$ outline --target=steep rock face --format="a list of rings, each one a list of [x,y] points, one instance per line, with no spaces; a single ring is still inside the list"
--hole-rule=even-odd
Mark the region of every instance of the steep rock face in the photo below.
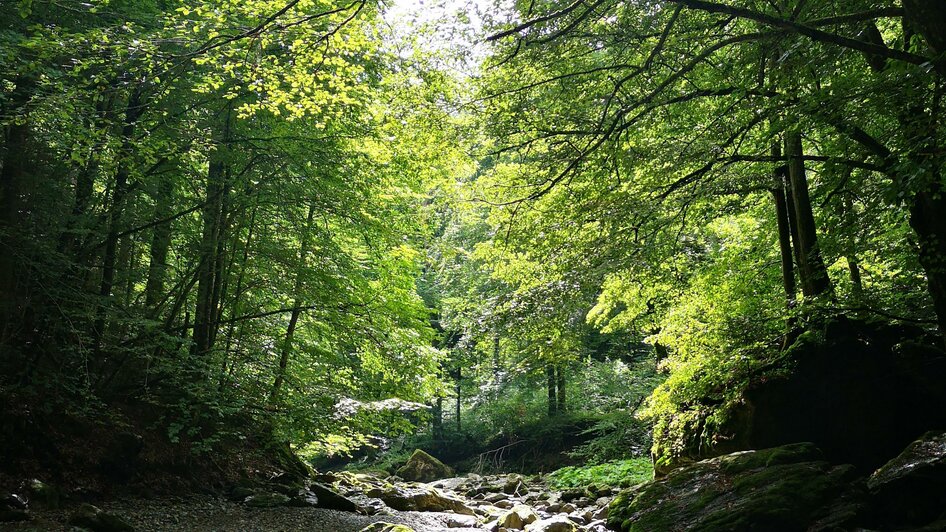
[[[810,443],[800,443],[757,451],[746,451],[709,459],[676,469],[664,477],[627,490],[618,495],[610,505],[609,528],[625,531],[682,530],[722,531],[741,530],[826,530],[850,525],[863,510],[855,468],[849,465],[835,466],[824,460],[822,453]]]
[[[444,464],[439,460],[422,450],[416,449],[406,463],[401,468],[397,470],[397,476],[411,481],[420,482],[431,482],[440,479],[452,477],[454,473],[452,469]]]
[[[946,357],[936,343],[916,328],[835,317],[819,328],[802,334],[786,352],[778,364],[789,369],[783,377],[761,377],[744,393],[744,405],[733,414],[725,443],[707,452],[705,448],[689,453],[692,460],[739,450],[768,448],[800,441],[810,441],[823,451],[828,461],[853,464],[865,473],[877,468],[930,428],[946,426]]]

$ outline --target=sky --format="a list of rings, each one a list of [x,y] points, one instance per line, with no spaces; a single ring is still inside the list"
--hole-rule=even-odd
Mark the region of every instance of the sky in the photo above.
[[[475,72],[476,66],[486,53],[486,46],[483,40],[483,14],[495,9],[496,0],[387,0],[388,7],[384,14],[384,19],[398,40],[412,42],[426,51],[458,56],[457,68],[471,75]],[[426,27],[430,32],[423,34],[420,30]]]

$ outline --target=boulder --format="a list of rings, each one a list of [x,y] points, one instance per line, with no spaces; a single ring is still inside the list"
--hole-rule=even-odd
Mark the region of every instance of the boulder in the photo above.
[[[937,519],[946,519],[946,432],[930,432],[912,443],[896,457],[874,472],[867,481],[867,486],[875,501],[874,506],[878,514],[878,518],[888,527],[926,524]]]
[[[56,487],[36,479],[32,479],[27,482],[26,489],[31,504],[38,507],[42,507],[50,509],[58,509],[60,505],[60,492]]]
[[[83,504],[70,515],[68,522],[70,525],[87,529],[93,532],[133,532],[135,528],[121,517],[103,511],[97,507],[90,504]]]
[[[420,482],[432,482],[439,479],[449,478],[454,476],[453,470],[434,457],[422,450],[416,449],[406,463],[402,467],[397,470],[396,475],[406,480]]]
[[[457,516],[452,516],[447,519],[447,528],[477,528],[479,525],[479,521],[476,517],[463,515],[455,515]]]
[[[740,450],[775,447],[801,441],[814,442],[831,462],[855,464],[865,475],[883,464],[917,437],[932,427],[946,427],[946,356],[939,347],[939,341],[928,338],[922,329],[873,321],[863,321],[836,316],[800,335],[786,351],[772,355],[777,358],[765,376],[755,379],[743,395],[743,401],[731,414],[714,446],[705,445],[705,440],[693,436],[693,446],[674,461],[658,463],[658,477],[675,466],[691,461]]]
[[[452,511],[459,514],[468,515],[475,515],[475,512],[461,501],[444,495],[437,490],[426,486],[400,487],[390,486],[378,495],[383,502],[393,509],[401,511],[430,511],[435,512]]]
[[[244,504],[251,507],[262,508],[268,508],[288,505],[291,501],[290,497],[281,493],[277,493],[259,493],[247,496],[244,500]]]
[[[359,505],[350,499],[337,493],[327,486],[319,483],[311,483],[308,490],[317,500],[316,505],[323,508],[352,512],[359,511]]]
[[[30,520],[30,516],[26,499],[17,494],[10,494],[0,498],[0,522],[9,522]]]
[[[500,527],[513,530],[523,530],[525,526],[538,520],[538,516],[531,507],[524,505],[517,505],[500,516],[498,522]]]
[[[502,490],[503,493],[512,495],[528,489],[521,475],[515,474],[511,474],[506,479],[503,485]]]
[[[634,487],[620,493],[609,506],[608,528],[622,531],[699,530],[706,532],[740,530],[828,530],[849,528],[864,510],[863,498],[857,493],[858,475],[852,465],[834,466],[824,460],[821,452],[811,443],[800,443],[756,451],[745,451],[702,461],[674,470],[664,477]]]
[[[561,515],[557,515],[549,518],[536,521],[532,523],[524,529],[528,532],[578,532],[579,528],[576,524],[565,516]]]

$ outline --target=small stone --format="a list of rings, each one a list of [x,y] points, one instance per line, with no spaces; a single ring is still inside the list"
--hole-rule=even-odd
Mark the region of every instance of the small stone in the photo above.
[[[493,505],[499,508],[508,509],[509,509],[516,505],[512,502],[504,499],[494,502]]]
[[[451,516],[447,521],[447,528],[476,528],[479,523],[475,517],[469,516],[458,515],[456,516]]]
[[[484,500],[491,503],[495,503],[499,501],[508,500],[509,496],[503,493],[494,493],[487,496],[482,500]]]

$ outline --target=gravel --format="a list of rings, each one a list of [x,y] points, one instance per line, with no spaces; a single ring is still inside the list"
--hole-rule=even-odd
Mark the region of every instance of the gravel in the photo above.
[[[133,499],[113,501],[99,505],[104,511],[123,517],[140,532],[163,532],[180,531],[207,532],[211,531],[266,532],[357,532],[372,523],[381,521],[408,525],[418,532],[467,531],[484,529],[447,528],[446,523],[455,514],[430,512],[395,512],[389,515],[366,516],[354,513],[307,507],[303,508],[287,507],[256,509],[222,499],[196,496],[182,500],[166,499]],[[22,523],[0,523],[0,530],[65,531],[71,529],[66,524],[70,512],[66,509],[57,511],[33,511],[33,520]]]

